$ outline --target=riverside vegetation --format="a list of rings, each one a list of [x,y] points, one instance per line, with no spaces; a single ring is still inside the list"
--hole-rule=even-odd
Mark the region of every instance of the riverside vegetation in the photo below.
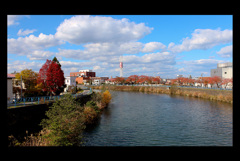
[[[142,92],[155,93],[159,93],[175,95],[179,95],[183,96],[200,98],[218,101],[230,103],[233,103],[233,98],[232,91],[221,90],[211,89],[205,89],[185,88],[180,88],[175,85],[171,85],[170,89],[169,89],[165,87],[153,87],[145,86],[147,87],[141,86],[124,86],[108,85],[104,85],[102,86],[92,86],[91,88],[95,89],[99,89],[123,91],[131,91]]]
[[[82,143],[82,137],[83,137],[82,133],[87,126],[94,123],[100,116],[102,110],[107,107],[111,100],[111,96],[110,91],[106,90],[98,93],[93,92],[90,102],[89,100],[85,105],[81,106],[79,102],[73,97],[69,94],[64,95],[61,99],[57,100],[49,109],[46,113],[47,119],[43,119],[40,124],[43,129],[37,134],[25,137],[23,142],[21,143],[13,136],[9,136],[10,144],[9,146],[80,146]]]

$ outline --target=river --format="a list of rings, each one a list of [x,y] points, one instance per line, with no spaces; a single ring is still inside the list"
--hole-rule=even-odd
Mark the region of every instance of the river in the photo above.
[[[84,146],[232,146],[232,104],[224,103],[197,98],[178,96],[173,96],[165,94],[149,94],[137,92],[131,92],[111,91],[113,98],[108,108],[104,110],[98,122],[93,126],[87,129],[84,134]]]

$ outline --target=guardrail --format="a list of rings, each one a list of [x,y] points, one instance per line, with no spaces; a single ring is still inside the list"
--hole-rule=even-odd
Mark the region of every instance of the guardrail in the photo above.
[[[23,105],[23,106],[31,104],[43,104],[49,102],[53,102],[57,100],[58,99],[59,99],[65,95],[59,95],[57,96],[47,96],[31,97],[14,98],[12,100],[8,100],[8,106],[11,105],[15,106],[16,107],[18,105]],[[76,98],[84,95],[88,95],[92,93],[92,89],[90,89],[90,91],[84,93],[80,93],[72,94],[71,95]]]

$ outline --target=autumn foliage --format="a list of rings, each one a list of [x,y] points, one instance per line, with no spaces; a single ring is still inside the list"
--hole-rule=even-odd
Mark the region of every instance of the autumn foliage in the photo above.
[[[39,71],[38,81],[37,79],[38,84],[42,84],[43,91],[45,91],[49,93],[51,95],[52,93],[57,94],[58,94],[62,91],[62,87],[64,84],[64,75],[63,71],[62,71],[60,66],[55,62],[50,60],[47,60],[46,62]]]
[[[160,76],[156,77],[149,76],[143,75],[140,76],[136,75],[132,75],[130,76],[126,79],[126,83],[135,84],[145,84],[145,83],[149,84],[156,83],[154,84],[158,84],[162,81],[161,80]]]
[[[102,98],[101,102],[103,106],[107,106],[110,102],[112,98],[110,93],[107,89],[104,93],[103,91]]]

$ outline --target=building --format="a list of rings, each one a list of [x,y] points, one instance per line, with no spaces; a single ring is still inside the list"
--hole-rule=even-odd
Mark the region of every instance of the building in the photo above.
[[[80,76],[75,79],[78,85],[79,84],[86,84],[91,82],[91,81],[90,77],[86,77]]]
[[[161,79],[161,84],[170,85],[171,83],[171,79],[163,79],[165,78]]]
[[[66,92],[69,86],[76,86],[76,80],[77,76],[67,76],[66,78],[65,76],[65,80],[66,88],[65,87],[64,92]]]
[[[211,69],[211,77],[217,76],[223,79],[227,78],[231,78],[233,77],[232,72],[232,63],[230,62],[226,63],[218,63],[217,65],[217,69]]]
[[[105,81],[109,79],[109,77],[91,77],[92,83],[94,85],[99,85],[105,83]]]
[[[112,78],[112,75],[111,78],[106,80],[105,79],[105,84],[110,84],[114,85],[115,83],[115,78]]]
[[[13,96],[13,81],[12,83],[13,79],[14,77],[15,79],[15,74],[14,76],[10,74],[7,74],[7,100],[10,101],[12,100]]]
[[[8,77],[11,77],[12,79],[13,97],[20,99],[18,98],[21,98],[21,88],[22,90],[22,96],[24,96],[24,92],[26,89],[25,84],[23,80],[22,81],[18,79],[16,79],[15,75],[17,72],[15,71],[14,73],[8,74]]]
[[[89,70],[79,70],[79,72],[70,72],[70,78],[71,76],[75,76],[90,77],[95,77],[96,75],[96,73],[91,70],[87,69]]]

